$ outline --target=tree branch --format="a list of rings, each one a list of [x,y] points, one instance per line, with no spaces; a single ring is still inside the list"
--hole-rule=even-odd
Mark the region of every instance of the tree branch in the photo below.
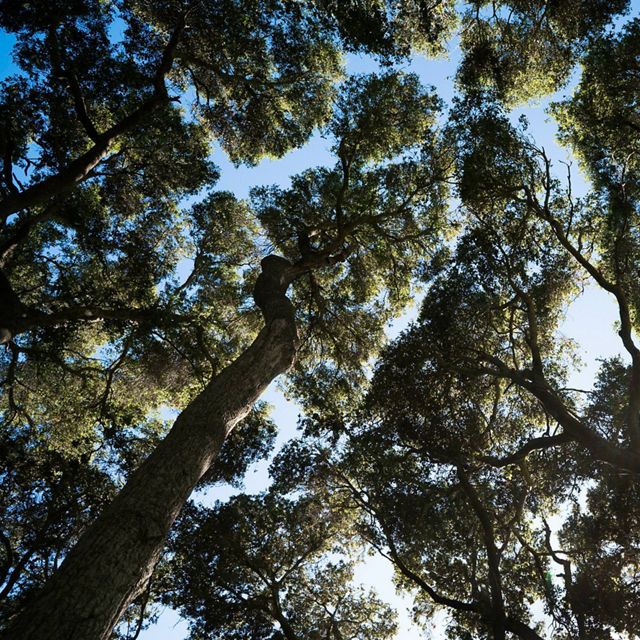
[[[536,450],[552,448],[566,443],[575,441],[575,438],[565,433],[552,436],[545,436],[531,439],[519,449],[505,457],[487,456],[480,456],[479,459],[483,462],[495,467],[502,467],[517,463],[524,459],[530,453]]]
[[[99,134],[96,142],[90,149],[54,174],[18,193],[12,195],[0,202],[0,216],[5,219],[12,214],[27,208],[39,205],[54,196],[68,191],[86,179],[92,170],[108,153],[112,144],[119,136],[132,130],[157,108],[171,100],[168,96],[165,84],[165,79],[172,66],[177,45],[184,30],[186,13],[184,14],[173,31],[165,48],[159,65],[153,78],[154,90],[150,97],[143,101],[138,108],[103,133]]]
[[[492,612],[495,640],[505,640],[505,619],[506,618],[502,588],[502,582],[500,570],[500,553],[496,545],[493,519],[480,500],[476,490],[462,466],[457,465],[457,473],[462,487],[468,499],[480,522],[483,533],[482,537],[487,554],[489,573],[489,581],[491,597]]]
[[[586,448],[596,459],[609,464],[619,469],[624,469],[633,473],[640,473],[640,455],[631,450],[627,450],[612,444],[585,425],[555,392],[546,381],[534,381],[527,377],[524,372],[512,369],[498,358],[482,352],[479,357],[495,367],[477,367],[476,372],[492,375],[509,379],[522,388],[528,391],[538,399],[545,411],[563,427],[565,433]]]
[[[79,121],[83,126],[90,139],[95,143],[99,142],[100,136],[93,123],[88,113],[85,102],[79,82],[75,74],[63,67],[60,54],[60,48],[55,25],[50,25],[48,32],[48,38],[50,42],[50,46],[52,70],[55,75],[61,79],[65,79],[74,104],[74,108]]]

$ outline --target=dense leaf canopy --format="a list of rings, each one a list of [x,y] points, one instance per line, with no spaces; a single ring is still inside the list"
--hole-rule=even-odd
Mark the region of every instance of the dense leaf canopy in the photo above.
[[[179,413],[184,417],[235,364],[260,352],[261,340],[289,320],[292,351],[284,387],[303,409],[300,436],[286,445],[271,464],[272,485],[257,495],[185,504],[152,578],[134,585],[114,637],[136,638],[164,603],[189,619],[191,638],[370,640],[398,637],[396,615],[388,603],[354,583],[354,570],[365,553],[382,555],[394,567],[396,587],[412,600],[415,623],[428,628],[438,610],[446,611],[449,638],[601,640],[635,636],[640,625],[640,277],[640,20],[626,17],[627,1],[575,0],[565,2],[374,0],[75,0],[19,3],[0,1],[0,27],[12,40],[15,72],[0,83],[0,516],[0,632],[25,617],[91,523],[140,477]],[[240,490],[248,467],[271,454],[278,429],[255,394],[224,424],[222,448],[187,490],[228,483]],[[562,333],[567,313],[575,299],[595,289],[608,296],[616,312],[620,356],[603,359],[587,389],[575,388],[579,347]],[[252,166],[302,147],[314,134],[324,138],[332,158],[273,186],[255,186],[246,200],[215,187],[221,172],[210,159],[217,148],[235,164]],[[550,98],[559,141],[575,155],[582,173],[552,158],[517,112],[528,100]],[[460,46],[452,104],[403,68],[409,56],[442,56]],[[385,327],[421,294],[420,316],[393,342],[385,347]],[[350,76],[344,59],[355,53],[377,71]],[[259,392],[272,382],[256,359]]]

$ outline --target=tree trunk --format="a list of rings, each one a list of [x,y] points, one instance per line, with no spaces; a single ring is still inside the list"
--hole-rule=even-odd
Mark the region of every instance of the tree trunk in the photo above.
[[[10,342],[16,332],[15,327],[19,321],[26,309],[13,289],[2,270],[0,268],[0,345]]]
[[[275,377],[289,369],[294,362],[297,338],[293,307],[285,295],[289,284],[295,276],[295,270],[289,262],[275,255],[263,259],[261,273],[254,291],[254,297],[265,318],[265,326],[248,349],[212,380],[206,387],[179,415],[167,436],[133,475],[120,493],[88,529],[37,597],[17,618],[3,638],[26,640],[106,640],[127,606],[144,587],[157,563],[170,528],[193,488],[215,459],[225,438],[237,423],[245,417],[256,400]]]

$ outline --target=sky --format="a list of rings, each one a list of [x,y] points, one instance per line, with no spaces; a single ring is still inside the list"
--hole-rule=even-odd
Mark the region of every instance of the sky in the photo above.
[[[621,354],[620,343],[615,331],[616,311],[610,295],[593,287],[588,287],[570,306],[561,329],[562,334],[576,341],[583,366],[573,374],[570,384],[575,387],[590,389],[600,359]],[[233,191],[240,198],[247,197],[250,189],[255,186],[276,184],[286,187],[292,175],[314,166],[333,163],[328,142],[316,134],[303,148],[290,152],[280,160],[265,160],[255,167],[234,167],[219,148],[214,149],[212,158],[222,171],[217,189]],[[397,637],[406,640],[424,639],[441,640],[444,614],[438,614],[429,635],[411,625],[409,613],[410,599],[395,594],[392,569],[386,560],[376,557],[367,559],[356,571],[356,580],[376,589],[380,596],[398,609],[400,617],[400,630]],[[433,60],[417,56],[400,67],[416,73],[424,83],[435,87],[439,96],[449,105],[454,93],[453,78],[460,54],[454,40],[447,59]],[[523,112],[530,121],[529,131],[539,145],[543,146],[554,161],[572,162],[570,154],[555,142],[555,124],[545,112],[549,99],[514,110],[514,120]],[[295,436],[300,408],[286,399],[275,382],[262,397],[272,405],[272,417],[280,429],[274,453],[287,441]],[[141,640],[183,640],[188,634],[188,625],[169,609],[163,611],[157,623],[139,635]],[[256,493],[265,489],[269,483],[267,468],[270,461],[266,460],[251,466],[245,480],[245,492]],[[16,71],[9,54],[13,39],[0,31],[0,79]],[[347,73],[366,73],[376,70],[376,65],[368,57],[349,55],[347,61]],[[392,323],[387,333],[390,340],[397,336],[416,316],[417,304]],[[198,502],[211,503],[216,499],[225,499],[237,491],[225,486],[196,495]],[[574,163],[572,169],[576,192],[585,191],[588,186]],[[640,0],[632,2],[634,14],[640,10]]]

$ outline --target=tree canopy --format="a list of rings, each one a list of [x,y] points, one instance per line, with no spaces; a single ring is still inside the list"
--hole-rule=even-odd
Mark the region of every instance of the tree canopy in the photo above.
[[[272,0],[69,0],[57,2],[0,2],[0,28],[12,41],[16,72],[2,79],[0,94],[0,461],[0,633],[7,638],[136,638],[163,605],[174,607],[189,621],[191,638],[370,640],[398,637],[394,608],[353,580],[363,554],[379,554],[393,565],[396,588],[412,600],[415,624],[426,629],[439,609],[446,612],[449,638],[606,639],[635,636],[640,625],[639,555],[640,379],[638,214],[640,205],[639,21],[622,1],[516,2]],[[620,355],[602,360],[588,389],[575,387],[579,348],[562,331],[573,301],[597,289],[615,306]],[[247,468],[272,454],[278,428],[259,396],[276,377],[302,408],[299,436],[277,453],[265,491],[210,505],[188,499],[192,492],[228,482],[240,491]],[[320,134],[332,157],[275,185],[255,185],[247,199],[216,187],[222,171],[211,160],[216,148],[238,167],[284,156]],[[412,56],[443,57],[460,47],[450,104],[406,67]],[[542,99],[577,167],[553,158],[518,109]],[[419,316],[396,340],[386,345],[387,324],[420,298]],[[372,72],[351,74],[348,61],[355,55],[368,61]]]
[[[184,512],[175,530],[175,540],[168,572],[169,585],[164,596],[170,604],[179,606],[193,622],[192,633],[196,635],[230,638],[255,638],[296,640],[303,638],[350,638],[364,640],[391,638],[395,629],[393,612],[372,594],[350,588],[352,561],[331,560],[331,552],[339,553],[349,538],[344,515],[320,500],[303,498],[295,502],[272,493],[256,498],[240,496],[211,510],[192,508]],[[219,531],[228,532],[220,538]]]

